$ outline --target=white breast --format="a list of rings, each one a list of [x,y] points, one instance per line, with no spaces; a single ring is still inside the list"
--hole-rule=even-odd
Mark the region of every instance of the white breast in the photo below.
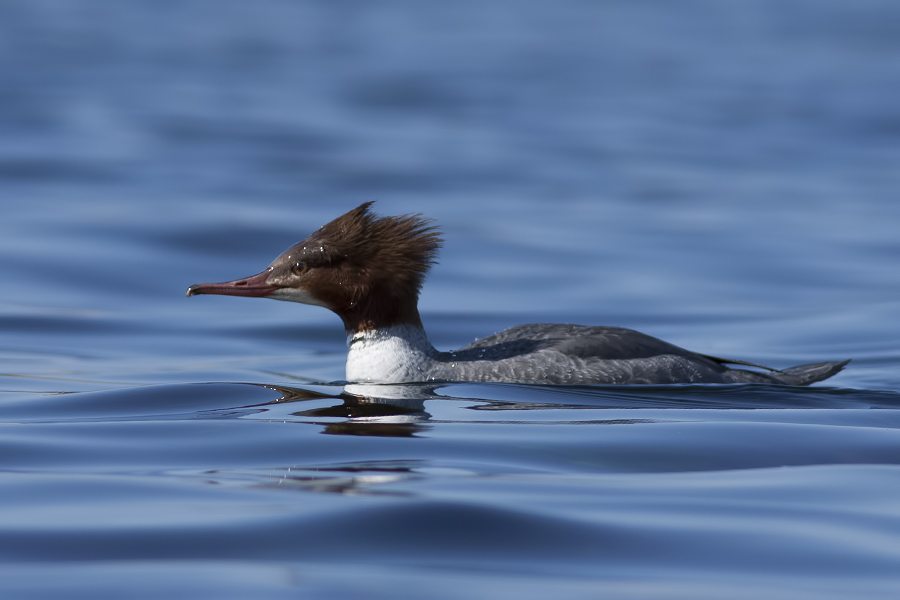
[[[397,383],[425,381],[427,372],[433,364],[433,356],[437,353],[428,341],[424,331],[421,327],[410,325],[400,325],[373,331],[358,333],[348,337],[348,354],[346,366],[346,379],[351,382]]]

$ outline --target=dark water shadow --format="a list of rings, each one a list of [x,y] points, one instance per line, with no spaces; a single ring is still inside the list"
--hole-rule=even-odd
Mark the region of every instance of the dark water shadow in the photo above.
[[[872,408],[891,409],[900,408],[900,393],[892,391],[818,387],[799,387],[763,384],[714,385],[566,386],[549,385],[489,384],[457,384],[441,389],[441,397],[479,400],[485,404],[473,406],[472,410],[538,410],[547,408],[558,409],[639,409],[650,408],[730,410],[745,409],[861,409]]]
[[[236,418],[261,414],[280,406],[297,407],[286,414],[303,419],[345,419],[349,422],[388,425],[391,419],[406,419],[393,425],[422,424],[432,417],[425,407],[427,401],[465,401],[467,410],[480,411],[593,410],[604,409],[704,409],[709,410],[798,409],[900,409],[900,392],[818,387],[807,388],[759,384],[725,385],[605,386],[552,386],[486,383],[382,384],[351,384],[333,383],[311,384],[300,387],[279,384],[214,382],[210,383],[153,385],[89,392],[38,394],[17,394],[7,401],[0,400],[0,422],[43,421],[91,421]]]

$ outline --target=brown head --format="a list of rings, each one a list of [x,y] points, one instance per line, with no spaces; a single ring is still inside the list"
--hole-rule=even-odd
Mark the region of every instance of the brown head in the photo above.
[[[438,229],[420,215],[381,217],[370,213],[371,202],[367,202],[325,225],[278,257],[266,270],[254,276],[223,283],[193,285],[188,290],[186,295],[213,294],[272,298],[323,306],[333,311],[341,318],[349,334],[400,324],[421,324],[417,308],[418,295],[428,271],[435,260],[442,241]]]

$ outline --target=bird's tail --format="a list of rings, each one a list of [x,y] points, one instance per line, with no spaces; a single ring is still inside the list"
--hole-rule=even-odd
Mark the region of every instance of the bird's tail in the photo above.
[[[845,360],[843,361],[834,361],[806,364],[788,368],[780,371],[770,373],[768,374],[786,385],[805,386],[820,381],[824,380],[840,372],[851,360]]]

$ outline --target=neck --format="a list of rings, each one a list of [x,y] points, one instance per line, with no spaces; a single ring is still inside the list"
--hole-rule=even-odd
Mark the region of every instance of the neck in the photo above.
[[[433,366],[438,353],[429,342],[419,319],[414,323],[403,323],[375,329],[368,329],[348,335],[348,345],[349,349],[346,368],[346,379],[351,382],[397,383],[427,381],[429,371]]]
[[[350,300],[346,305],[337,310],[333,309],[341,318],[348,336],[353,336],[360,333],[389,329],[398,326],[409,326],[423,329],[417,306],[418,298],[413,294],[392,295],[387,291],[380,291],[376,290],[361,294],[359,299]]]

